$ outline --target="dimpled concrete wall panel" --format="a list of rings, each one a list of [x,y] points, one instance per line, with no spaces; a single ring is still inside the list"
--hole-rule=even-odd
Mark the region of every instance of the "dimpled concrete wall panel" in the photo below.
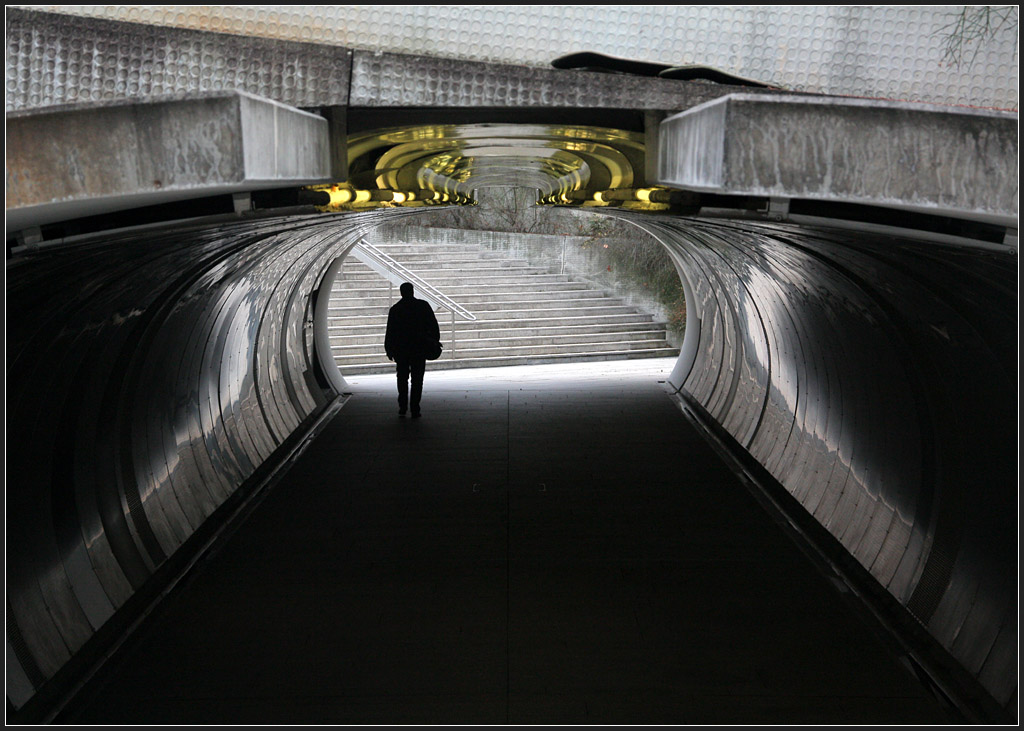
[[[6,111],[52,105],[203,92],[243,91],[299,108],[342,103],[347,99],[351,51],[344,48],[126,23],[8,8],[6,15]]]
[[[946,55],[962,6],[623,6],[605,5],[575,6],[294,6],[286,8],[233,6],[35,6],[80,15],[172,27],[395,53],[427,55],[476,61],[544,66],[560,56],[584,50],[675,65],[706,65],[796,91],[1011,108],[1017,108],[1019,67],[1016,24],[989,17],[994,34],[985,40],[972,41],[968,33],[959,65]],[[174,61],[193,65],[198,73],[202,56],[193,52]]]

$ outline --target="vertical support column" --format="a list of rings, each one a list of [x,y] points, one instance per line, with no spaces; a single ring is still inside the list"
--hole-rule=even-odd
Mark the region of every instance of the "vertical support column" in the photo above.
[[[243,213],[253,210],[251,193],[247,192],[232,193],[233,207],[234,211],[237,215]]]
[[[42,243],[43,237],[41,227],[35,226],[15,232],[14,236],[17,246],[22,247],[32,247]]]
[[[644,130],[645,158],[642,186],[652,186],[658,184],[658,164],[660,144],[660,122],[667,117],[669,113],[662,111],[644,111]]]
[[[347,181],[349,176],[347,150],[347,106],[330,106],[321,109],[321,115],[328,121],[328,131],[330,158],[330,174],[334,182],[340,182]]]
[[[456,350],[455,322],[455,311],[450,309],[451,325],[451,346],[452,344],[451,356],[454,361]]]

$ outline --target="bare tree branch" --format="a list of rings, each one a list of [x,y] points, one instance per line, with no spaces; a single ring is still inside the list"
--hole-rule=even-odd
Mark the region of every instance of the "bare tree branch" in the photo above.
[[[970,68],[985,44],[991,42],[998,34],[1013,33],[1016,48],[1019,19],[1018,6],[968,6],[962,8],[951,16],[951,22],[941,28],[937,33],[943,33],[945,47],[942,61],[959,69],[966,59],[966,67]]]

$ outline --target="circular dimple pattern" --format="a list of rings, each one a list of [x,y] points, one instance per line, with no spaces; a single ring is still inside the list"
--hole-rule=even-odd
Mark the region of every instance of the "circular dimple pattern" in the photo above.
[[[944,65],[945,38],[957,8],[894,6],[653,6],[625,7],[603,6],[389,6],[385,14],[379,6],[266,6],[32,6],[66,14],[342,46],[350,48],[546,67],[557,56],[585,50],[676,65],[701,64],[799,91],[1017,108],[1019,64],[1014,34],[1007,33],[979,49],[971,65]],[[299,106],[317,103],[299,93],[330,82],[331,66],[303,68],[302,79],[288,83],[273,61],[254,54],[240,59],[236,71],[209,70],[206,57],[219,55],[198,41],[187,48],[167,49],[163,58],[152,58],[155,48],[141,49],[70,44],[8,32],[7,70],[8,109],[78,100],[109,98],[110,93],[171,93],[256,84],[254,91]],[[138,68],[140,60],[150,60],[148,79]],[[123,75],[116,66],[131,60]],[[968,60],[976,49],[968,46]]]
[[[348,83],[347,72],[338,74],[338,68],[347,69],[346,51],[340,48],[302,49],[298,51],[261,40],[229,36],[196,35],[190,40],[181,40],[181,32],[167,33],[158,27],[119,37],[87,29],[69,29],[71,21],[34,26],[8,25],[6,71],[7,110],[80,102],[207,91],[242,90],[298,106],[317,106],[342,97]]]

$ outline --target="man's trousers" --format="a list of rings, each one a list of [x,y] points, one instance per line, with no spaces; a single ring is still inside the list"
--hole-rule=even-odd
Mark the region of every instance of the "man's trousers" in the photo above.
[[[396,359],[397,382],[398,392],[398,400],[400,411],[404,413],[409,407],[414,415],[419,413],[426,359]],[[409,387],[410,376],[411,378],[411,394]]]

